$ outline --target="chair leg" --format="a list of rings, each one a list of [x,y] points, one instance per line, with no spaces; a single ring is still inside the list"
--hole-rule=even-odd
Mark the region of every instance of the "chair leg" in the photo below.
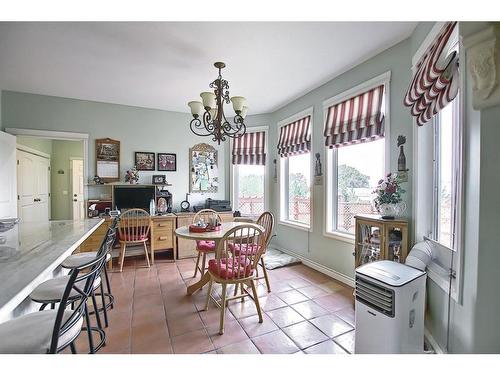
[[[97,305],[97,301],[95,296],[95,292],[93,291],[91,295],[93,306],[98,328],[102,330],[102,325],[100,317],[99,310]]]
[[[211,278],[209,283],[207,296],[206,301],[205,307],[205,311],[208,311],[209,305],[210,300],[213,286],[213,279]]]
[[[236,296],[238,292],[238,288],[239,284],[235,284],[234,287],[234,288],[233,296]]]
[[[143,242],[145,253],[145,255],[147,263],[148,268],[150,268],[150,263],[148,254],[148,250],[147,247],[146,242]]]
[[[197,260],[195,268],[194,276],[193,277],[195,278],[197,274],[199,267],[200,258],[201,256],[201,252],[198,251]]]
[[[251,286],[254,298],[254,300],[257,310],[259,317],[259,323],[263,323],[263,319],[260,304],[258,298],[257,291],[253,280],[249,280],[248,282],[249,286]]]
[[[70,342],[70,347],[72,355],[73,354],[77,354],[76,348],[74,342],[72,342],[71,344]]]
[[[84,309],[85,311],[85,316],[87,335],[88,333],[89,349],[91,354],[94,354],[95,352],[93,341],[92,332],[90,323],[90,319],[87,306],[86,305]]]
[[[206,254],[204,251],[202,259],[201,275],[203,278],[204,272],[205,274],[206,264]]]
[[[265,280],[268,291],[268,293],[271,293],[271,290],[270,283],[266,267],[265,266],[265,262],[264,257],[261,257],[261,267],[262,265]]]
[[[104,318],[105,325],[106,329],[109,325],[108,320],[108,318],[106,304],[104,288],[103,287],[103,281],[105,280],[101,280],[100,291],[101,289],[101,300]]]
[[[226,290],[227,284],[223,283],[222,286],[221,307],[220,324],[220,328],[219,333],[220,335],[224,334],[224,323],[225,319],[226,303],[226,298],[227,298],[226,294]]]
[[[241,300],[242,304],[244,301],[244,296],[245,292],[244,291],[244,287],[243,283],[240,283],[240,290],[242,295]]]
[[[104,271],[106,284],[106,288],[108,293],[111,299],[112,294],[111,289],[111,284],[109,278],[109,277],[106,266],[105,268],[104,266]],[[112,301],[110,306],[112,310],[114,306],[114,305],[113,301]]]
[[[122,245],[121,243],[120,256],[120,272],[122,272],[124,263],[124,260],[126,248],[126,244],[124,242]]]

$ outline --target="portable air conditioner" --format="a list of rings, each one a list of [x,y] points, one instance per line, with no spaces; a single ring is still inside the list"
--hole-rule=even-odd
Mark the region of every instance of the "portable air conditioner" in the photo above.
[[[356,268],[355,309],[355,353],[365,354],[374,353],[398,354],[403,353],[423,353],[424,347],[424,308],[426,273],[411,267],[391,261],[376,261]]]

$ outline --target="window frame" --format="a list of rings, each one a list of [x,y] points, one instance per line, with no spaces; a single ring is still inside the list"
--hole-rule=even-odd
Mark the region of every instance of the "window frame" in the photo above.
[[[333,184],[333,178],[337,179],[337,155],[338,151],[335,147],[332,151],[326,146],[324,147],[326,158],[324,198],[325,205],[323,223],[323,236],[353,244],[355,243],[355,235],[336,230],[336,221],[338,216],[337,209],[337,201],[335,197],[337,194],[337,184]],[[330,107],[352,97],[360,94],[383,84],[385,97],[384,102],[385,119],[384,122],[384,166],[385,174],[389,173],[390,169],[390,93],[391,71],[387,71],[371,79],[342,92],[328,99],[323,102],[323,124],[326,122],[328,111]]]
[[[465,102],[464,88],[466,65],[465,50],[457,27],[456,32],[457,38],[453,46],[458,42],[460,67],[459,75],[460,81],[460,89],[457,101],[449,105],[455,105],[459,115],[457,139],[452,147],[456,154],[453,169],[458,175],[456,179],[456,192],[455,231],[454,235],[455,249],[450,248],[436,241],[435,208],[436,200],[435,186],[436,182],[435,159],[435,128],[436,116],[427,124],[421,127],[416,126],[416,119],[412,118],[413,132],[413,208],[412,219],[414,224],[413,235],[415,242],[427,240],[437,258],[453,259],[452,271],[454,275],[451,287],[451,297],[457,304],[462,304],[463,287],[464,234],[465,215],[464,217],[465,199],[464,194],[465,172]],[[435,258],[429,265],[427,269],[429,277],[445,294],[449,295],[450,280],[449,276],[450,270],[442,266]],[[415,66],[439,33],[445,23],[437,22],[431,30],[412,59],[412,72],[415,73]],[[431,152],[431,160],[425,155]],[[432,207],[427,203],[432,201]]]
[[[265,125],[266,126],[253,126],[247,127],[246,132],[248,133],[261,132],[265,132],[265,141],[264,148],[266,155],[266,163],[264,166],[264,211],[269,211],[269,193],[270,189],[269,184],[270,179],[269,176],[269,156],[268,149],[269,135],[268,137],[269,130],[269,126]],[[238,207],[238,198],[236,193],[238,188],[238,179],[239,175],[237,165],[232,165],[232,152],[234,140],[231,137],[230,142],[230,161],[229,159],[230,167],[230,187],[231,203],[234,212]],[[254,217],[250,215],[246,215],[242,213],[242,217]]]
[[[313,230],[313,206],[314,198],[313,179],[312,156],[314,152],[313,145],[313,125],[314,121],[313,116],[314,111],[312,106],[278,122],[277,127],[277,139],[279,140],[281,128],[286,125],[310,115],[310,122],[309,127],[311,134],[311,149],[309,153],[310,159],[309,165],[310,169],[310,219],[309,225],[287,219],[288,209],[288,183],[284,183],[283,178],[288,175],[288,157],[283,158],[277,155],[278,161],[278,165],[277,169],[278,175],[278,190],[279,194],[278,215],[278,224],[305,231],[312,232]]]

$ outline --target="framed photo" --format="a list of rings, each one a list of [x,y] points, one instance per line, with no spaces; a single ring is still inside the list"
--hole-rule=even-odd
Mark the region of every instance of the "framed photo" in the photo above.
[[[135,152],[135,163],[137,170],[142,171],[154,171],[155,169],[155,153],[153,152]]]
[[[176,171],[176,154],[166,153],[158,153],[157,156],[158,167],[158,171]]]
[[[119,181],[120,159],[120,141],[115,140],[108,138],[102,139],[95,139],[95,145],[96,165],[95,174],[101,178],[103,182],[110,182]]]
[[[153,175],[152,178],[152,184],[161,185],[165,185],[166,183],[166,176],[164,175]]]

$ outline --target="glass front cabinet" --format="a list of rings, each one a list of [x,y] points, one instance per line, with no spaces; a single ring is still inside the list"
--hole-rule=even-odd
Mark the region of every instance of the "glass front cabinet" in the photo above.
[[[383,219],[379,216],[375,215],[355,215],[355,267],[377,260],[389,260],[404,263],[408,252],[408,221],[401,219],[389,220]]]

